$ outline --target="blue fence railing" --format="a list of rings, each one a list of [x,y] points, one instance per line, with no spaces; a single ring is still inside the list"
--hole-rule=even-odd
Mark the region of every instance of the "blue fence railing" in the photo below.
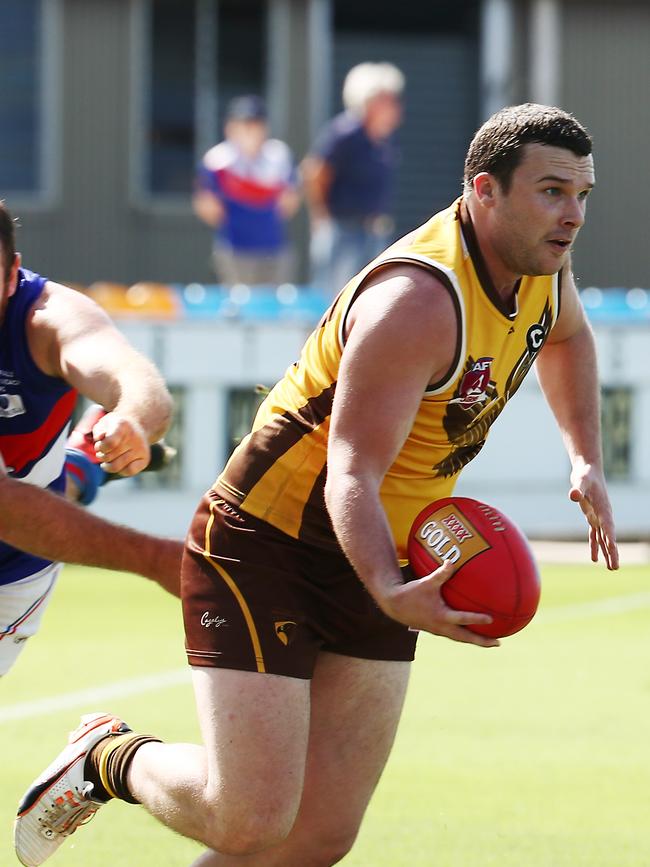
[[[164,284],[143,282],[130,286],[108,283],[95,283],[85,290],[115,318],[141,318],[162,319],[174,321],[200,319],[235,319],[249,321],[297,321],[316,323],[331,301],[331,297],[318,289],[288,283],[277,286],[249,286],[241,284],[230,287],[213,284]],[[626,289],[589,287],[582,290],[580,296],[592,323],[650,325],[650,290],[639,288]]]

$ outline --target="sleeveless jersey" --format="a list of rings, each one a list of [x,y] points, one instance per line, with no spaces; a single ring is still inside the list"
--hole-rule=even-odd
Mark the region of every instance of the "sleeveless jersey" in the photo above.
[[[64,460],[69,424],[76,400],[77,392],[61,379],[46,375],[36,365],[31,356],[27,342],[26,325],[30,310],[42,291],[47,279],[20,268],[16,293],[9,299],[0,330],[0,456],[9,475],[40,487],[62,492],[65,486]],[[0,585],[11,583],[39,571],[51,562],[22,552],[0,541]],[[36,515],[34,533],[38,532]]]
[[[224,497],[295,538],[324,547],[337,546],[324,501],[329,422],[343,348],[346,316],[366,277],[386,262],[414,262],[431,271],[447,288],[456,307],[459,325],[455,357],[445,379],[427,388],[409,434],[380,488],[381,499],[391,527],[399,559],[405,559],[408,531],[417,513],[432,501],[451,495],[460,470],[481,451],[491,426],[532,365],[559,313],[559,276],[523,277],[517,287],[513,311],[508,311],[491,283],[468,216],[461,217],[461,199],[376,259],[347,284],[304,345],[300,360],[291,367],[261,405],[250,433],[235,450],[214,488]],[[372,412],[371,398],[359,411]]]

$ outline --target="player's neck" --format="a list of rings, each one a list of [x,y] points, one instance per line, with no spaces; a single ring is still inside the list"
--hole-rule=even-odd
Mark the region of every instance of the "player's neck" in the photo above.
[[[511,309],[514,304],[521,276],[512,272],[506,265],[491,242],[489,233],[481,222],[480,215],[475,213],[469,200],[463,199],[460,210],[460,216],[464,237],[475,267],[479,279],[488,295],[497,295],[506,309]]]

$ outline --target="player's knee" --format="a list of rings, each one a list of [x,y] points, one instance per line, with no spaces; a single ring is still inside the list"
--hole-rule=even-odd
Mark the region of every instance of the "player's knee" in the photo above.
[[[234,815],[222,805],[220,809],[215,809],[207,818],[204,843],[224,855],[237,856],[251,855],[281,843],[288,836],[296,816],[278,811],[246,811],[244,815],[240,814]]]
[[[312,852],[308,862],[309,867],[330,867],[343,859],[351,850],[357,835],[356,831],[348,833],[342,828],[320,836],[314,836],[311,842]]]
[[[265,825],[258,826],[247,822],[245,825],[225,827],[223,826],[219,829],[209,829],[203,842],[211,848],[226,856],[248,856],[265,850],[283,842],[288,833]]]

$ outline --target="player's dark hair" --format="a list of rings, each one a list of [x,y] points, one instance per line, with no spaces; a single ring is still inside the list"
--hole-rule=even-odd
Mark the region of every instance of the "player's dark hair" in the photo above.
[[[16,253],[15,228],[16,224],[6,206],[4,200],[0,200],[0,243],[2,254],[2,270],[5,281],[8,280],[15,257]]]
[[[470,144],[465,161],[464,176],[465,191],[469,193],[474,178],[481,172],[488,172],[496,178],[505,194],[509,190],[513,173],[522,160],[524,145],[535,143],[568,149],[578,156],[586,156],[592,153],[592,139],[586,129],[569,113],[556,107],[529,103],[504,108],[493,115],[479,128]]]

